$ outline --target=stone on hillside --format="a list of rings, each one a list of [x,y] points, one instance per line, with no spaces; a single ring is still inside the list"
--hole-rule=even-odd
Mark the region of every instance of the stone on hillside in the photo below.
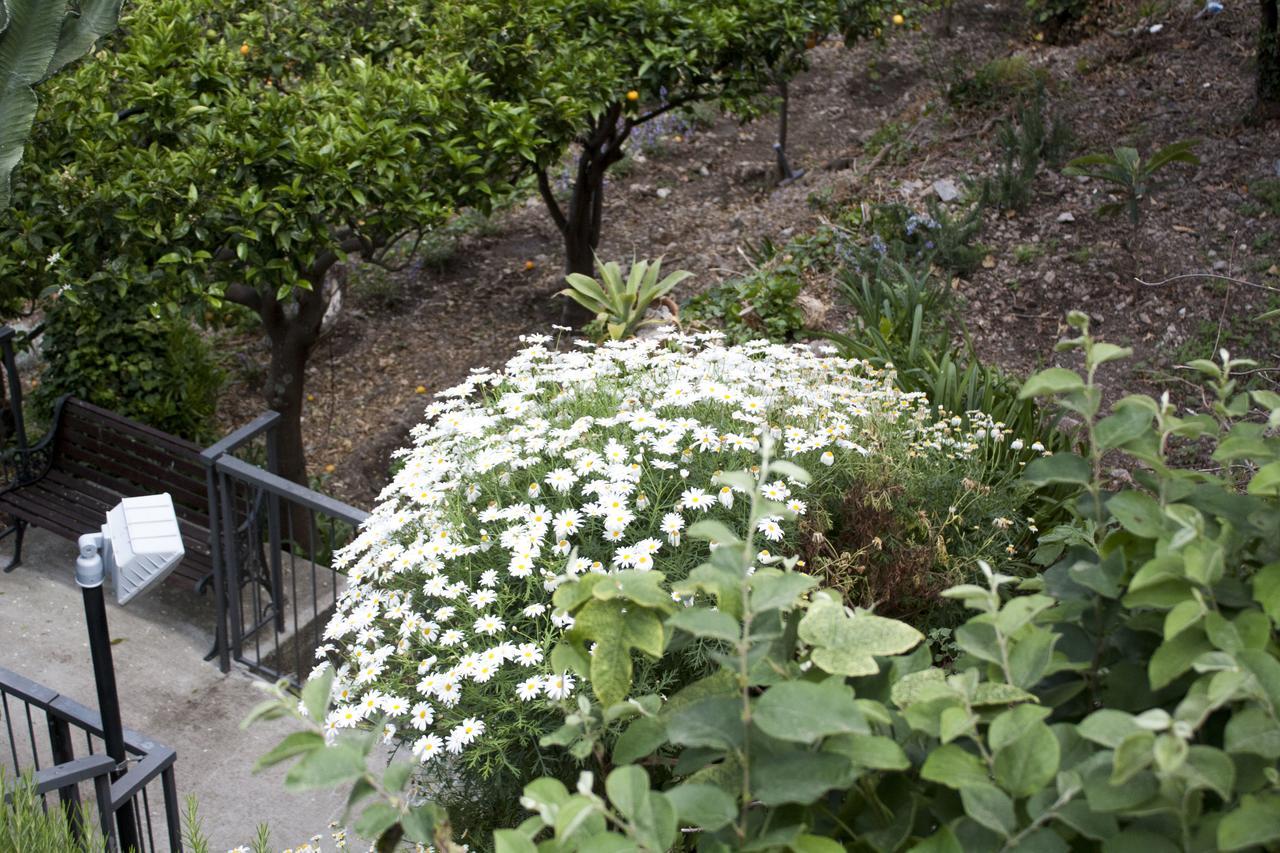
[[[932,189],[943,203],[948,203],[959,198],[960,192],[954,181],[946,178],[933,182]]]

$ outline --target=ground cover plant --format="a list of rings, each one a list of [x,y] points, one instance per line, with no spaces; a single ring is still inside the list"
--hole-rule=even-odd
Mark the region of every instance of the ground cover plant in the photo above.
[[[725,348],[711,335],[553,349],[537,338],[501,371],[479,373],[427,410],[432,421],[415,430],[416,443],[371,519],[339,561],[352,582],[325,634],[338,667],[339,705],[325,720],[332,733],[386,714],[396,735],[426,767],[427,784],[472,833],[492,803],[511,802],[495,791],[524,783],[532,767],[565,777],[582,757],[538,751],[537,740],[553,728],[559,704],[575,695],[579,678],[549,656],[554,639],[575,622],[550,601],[556,587],[585,573],[652,572],[643,584],[684,577],[706,553],[704,544],[687,539],[687,526],[702,518],[737,524],[749,510],[748,487],[715,482],[716,473],[750,464],[764,436],[776,436],[781,451],[816,471],[810,486],[779,477],[765,484],[767,493],[797,519],[758,518],[757,532],[780,551],[805,550],[812,571],[838,576],[848,601],[923,614],[936,606],[936,591],[976,572],[977,559],[1007,561],[1027,523],[1018,517],[1017,462],[1007,458],[1004,482],[986,470],[1002,428],[978,411],[938,422],[921,395],[900,393],[886,374],[859,362],[761,342]],[[661,666],[636,670],[651,689],[674,690],[706,669],[706,655],[694,648]],[[658,656],[661,633],[632,634],[632,644]],[[626,684],[596,687],[621,700]]]

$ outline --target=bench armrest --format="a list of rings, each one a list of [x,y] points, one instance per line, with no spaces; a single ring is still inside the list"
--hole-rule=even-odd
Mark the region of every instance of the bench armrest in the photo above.
[[[61,425],[64,405],[70,395],[65,395],[56,401],[51,426],[47,434],[35,444],[27,448],[9,448],[0,454],[0,494],[7,493],[39,480],[46,475],[52,466],[56,439]]]

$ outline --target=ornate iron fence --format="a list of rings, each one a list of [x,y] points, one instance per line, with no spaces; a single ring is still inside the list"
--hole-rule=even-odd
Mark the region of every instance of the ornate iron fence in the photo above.
[[[328,618],[346,581],[332,565],[332,553],[349,540],[368,513],[277,476],[275,430],[280,415],[271,411],[204,451],[210,506],[218,637],[216,649],[222,671],[227,671],[233,659],[263,677],[300,683],[310,670]],[[238,457],[238,453],[266,461],[267,470]]]
[[[48,802],[55,792],[59,803],[71,807],[70,816],[75,828],[82,802],[91,801],[109,850],[116,851],[117,821],[122,808],[136,820],[137,853],[183,850],[179,807],[174,770],[176,751],[137,732],[125,728],[126,766],[120,769],[106,753],[99,713],[9,670],[0,668],[0,710],[8,745],[0,756],[0,764],[9,765],[15,774],[32,771],[38,792]],[[111,774],[121,771],[113,781]]]

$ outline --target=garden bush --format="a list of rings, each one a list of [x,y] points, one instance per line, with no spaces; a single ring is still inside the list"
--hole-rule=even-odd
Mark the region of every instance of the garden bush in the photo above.
[[[104,848],[104,843],[96,823],[97,815],[87,804],[74,807],[61,804],[54,795],[42,796],[37,794],[34,781],[29,774],[16,778],[9,776],[7,768],[0,776],[0,850],[28,853],[96,853]],[[79,824],[80,830],[73,829],[74,822]]]
[[[828,578],[848,603],[947,621],[936,594],[947,585],[976,575],[979,558],[1015,566],[1014,544],[1026,531],[1015,461],[1005,460],[1004,484],[985,470],[1002,431],[981,413],[938,423],[921,395],[900,392],[884,373],[859,362],[761,342],[725,348],[713,334],[551,350],[537,337],[501,371],[481,372],[431,406],[400,471],[354,543],[338,559],[351,581],[325,634],[336,660],[339,705],[326,720],[331,733],[385,715],[399,739],[427,766],[427,791],[450,807],[459,825],[474,832],[509,818],[518,788],[539,772],[570,779],[585,754],[539,749],[539,738],[556,727],[581,678],[548,654],[559,636],[575,622],[550,601],[556,587],[587,574],[625,572],[632,591],[671,600],[656,584],[682,580],[707,554],[706,544],[688,539],[688,526],[699,519],[738,526],[748,517],[751,486],[717,481],[720,472],[752,465],[764,436],[776,437],[781,453],[816,472],[808,486],[781,474],[764,485],[766,494],[786,510],[755,521],[770,550],[802,554],[811,573]],[[646,691],[672,692],[710,671],[706,649],[694,643],[666,660],[635,669]],[[661,624],[652,621],[625,640],[655,657],[663,650]]]
[[[705,518],[686,529],[688,539],[714,543],[709,557],[682,577],[631,568],[604,575],[581,573],[558,584],[552,603],[576,620],[550,657],[589,682],[547,745],[560,743],[591,760],[572,788],[551,777],[529,782],[520,801],[532,816],[493,835],[497,850],[842,850],[1233,850],[1272,849],[1280,840],[1280,479],[1280,394],[1239,391],[1233,374],[1251,365],[1229,357],[1192,363],[1212,404],[1207,412],[1179,414],[1166,400],[1131,394],[1104,413],[1097,372],[1130,352],[1093,338],[1083,314],[1068,318],[1080,335],[1060,345],[1083,355],[1084,373],[1050,367],[1025,383],[1023,397],[1048,396],[1081,420],[1078,449],[1041,457],[1025,467],[1029,484],[1071,488],[1071,520],[1041,534],[1042,576],[1020,580],[990,568],[945,594],[975,612],[955,633],[952,654],[936,660],[917,627],[843,604],[804,572],[795,554],[782,559],[757,547],[762,519],[794,513],[768,495],[773,482],[808,483],[809,473],[773,453],[790,454],[765,430],[757,464],[713,479],[736,493],[744,509],[730,524]],[[411,776],[403,766],[376,778],[365,767],[369,735],[340,736],[331,750],[317,732],[269,755],[268,762],[303,756],[289,776],[294,787],[356,781],[380,796],[356,825],[381,842],[403,836],[456,851],[444,812],[402,793]],[[632,674],[632,651],[665,662],[700,642],[712,661],[708,675],[671,695],[650,694]],[[1187,441],[1207,444],[1218,467],[1211,471],[1175,468],[1170,452]],[[332,673],[325,672],[303,691],[312,726],[328,704]],[[259,715],[299,713],[288,699],[260,708]],[[1103,466],[1124,460],[1133,477],[1116,479]],[[615,742],[602,736],[621,721],[627,726]]]
[[[212,347],[185,316],[171,314],[153,299],[159,295],[154,289],[139,285],[114,287],[106,282],[66,293],[48,304],[41,341],[44,366],[32,398],[42,415],[51,412],[54,400],[67,393],[200,444],[214,439],[215,411],[224,376]]]

